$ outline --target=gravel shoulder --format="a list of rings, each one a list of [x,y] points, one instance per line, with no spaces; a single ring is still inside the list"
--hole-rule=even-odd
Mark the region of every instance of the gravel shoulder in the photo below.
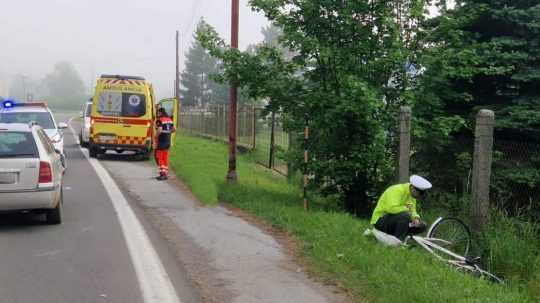
[[[182,182],[174,178],[165,182],[154,180],[155,168],[147,162],[113,161],[104,159],[103,164],[129,197],[139,205],[153,226],[169,244],[169,248],[179,263],[185,270],[204,302],[258,303],[267,302],[293,303],[302,302],[318,303],[337,302],[350,302],[344,292],[334,287],[314,281],[308,277],[297,257],[297,246],[293,238],[238,209],[225,205],[210,207],[202,205]]]

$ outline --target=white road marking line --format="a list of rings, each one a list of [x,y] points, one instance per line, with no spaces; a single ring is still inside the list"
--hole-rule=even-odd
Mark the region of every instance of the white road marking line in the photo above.
[[[88,156],[88,151],[79,147],[96,172],[107,192],[113,204],[123,232],[126,242],[136,273],[143,297],[145,303],[181,303],[181,302],[164,267],[141,224],[117,185],[99,161]],[[70,123],[68,125],[74,135],[75,133]]]
[[[75,135],[75,131],[74,130],[71,126],[71,124],[72,120],[76,117],[73,117],[69,119],[67,123],[74,138],[75,138],[77,145],[80,145],[80,141],[78,137],[78,136]]]

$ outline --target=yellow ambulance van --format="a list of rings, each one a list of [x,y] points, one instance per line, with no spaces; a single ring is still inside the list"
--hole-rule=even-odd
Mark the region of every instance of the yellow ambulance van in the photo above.
[[[88,146],[90,157],[96,157],[108,150],[112,150],[121,153],[125,151],[133,151],[140,155],[145,160],[149,158],[152,151],[154,136],[157,107],[165,107],[170,110],[176,124],[178,105],[175,99],[166,99],[156,102],[151,84],[142,77],[117,75],[102,75],[97,81],[94,95],[92,99],[92,110],[90,122],[90,138]]]

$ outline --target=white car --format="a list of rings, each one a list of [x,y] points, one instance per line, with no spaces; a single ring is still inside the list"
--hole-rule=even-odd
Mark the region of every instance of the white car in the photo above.
[[[53,143],[55,148],[60,151],[62,163],[65,169],[66,167],[66,163],[64,149],[64,140],[62,130],[68,127],[66,123],[58,123],[56,122],[52,113],[45,103],[41,102],[23,103],[18,103],[10,101],[4,101],[0,107],[0,123],[20,123],[27,124],[33,122],[41,126]]]
[[[45,132],[38,124],[22,124],[14,123],[6,124],[0,123],[0,212],[16,212],[27,211],[45,213],[47,224],[60,224],[62,220],[62,205],[63,197],[62,192],[63,168],[59,151],[55,149],[52,143]]]
[[[81,114],[83,118],[83,123],[79,137],[80,145],[83,147],[88,147],[89,144],[90,134],[91,118],[92,102],[88,102],[84,104],[83,111],[81,111]]]

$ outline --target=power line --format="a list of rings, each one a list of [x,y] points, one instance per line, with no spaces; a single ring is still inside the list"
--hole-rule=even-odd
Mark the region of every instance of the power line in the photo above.
[[[186,46],[187,48],[187,43],[191,41],[191,35],[188,39],[187,33],[192,31],[191,30],[195,22],[196,18],[199,17],[200,11],[200,10],[206,2],[202,0],[197,0],[191,10],[192,12],[192,16],[191,20],[188,24],[188,25],[184,30],[181,36],[185,38],[182,41],[182,52],[184,53]]]
[[[198,14],[199,9],[203,0],[193,0],[192,5],[190,10],[192,17],[189,23],[186,23],[184,27],[181,23],[180,28],[181,35],[180,40],[180,52],[182,65],[184,65],[184,57],[181,55],[185,54],[186,43],[189,40],[187,36],[186,38],[187,33],[192,26],[193,22],[194,22],[195,18]],[[186,18],[187,19],[189,15],[187,15]]]

